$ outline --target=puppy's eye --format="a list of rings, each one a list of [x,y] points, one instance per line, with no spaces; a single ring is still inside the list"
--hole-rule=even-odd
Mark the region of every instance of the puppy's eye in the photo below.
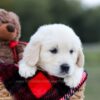
[[[57,48],[52,48],[54,49],[50,50],[51,53],[55,54],[59,51],[58,50]]]
[[[73,54],[74,50],[72,48],[70,51],[70,54]]]

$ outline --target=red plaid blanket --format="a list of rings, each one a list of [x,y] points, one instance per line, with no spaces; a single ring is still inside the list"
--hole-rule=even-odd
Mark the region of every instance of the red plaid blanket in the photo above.
[[[79,85],[75,88],[71,88],[65,85],[63,81],[63,79],[51,76],[46,73],[47,72],[37,71],[37,72],[35,76],[27,79],[22,78],[18,73],[18,67],[15,66],[17,65],[12,65],[0,64],[0,76],[1,80],[5,85],[5,86],[8,90],[15,98],[15,100],[69,100],[70,97],[83,85],[87,78],[87,73],[85,72],[84,71],[82,80]]]

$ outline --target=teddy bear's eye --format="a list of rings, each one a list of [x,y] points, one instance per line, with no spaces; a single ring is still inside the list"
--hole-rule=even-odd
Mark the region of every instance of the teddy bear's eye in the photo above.
[[[72,49],[69,51],[71,55],[72,53],[73,55],[74,50]]]
[[[56,48],[54,48],[50,50],[51,53],[56,54],[58,51],[58,49]]]
[[[1,20],[2,23],[7,23],[9,22],[5,20]]]

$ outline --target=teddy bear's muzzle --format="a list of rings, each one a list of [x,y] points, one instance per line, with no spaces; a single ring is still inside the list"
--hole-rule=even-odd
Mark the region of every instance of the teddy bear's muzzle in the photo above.
[[[14,32],[15,30],[15,26],[12,24],[8,24],[6,28],[7,28],[8,32]]]

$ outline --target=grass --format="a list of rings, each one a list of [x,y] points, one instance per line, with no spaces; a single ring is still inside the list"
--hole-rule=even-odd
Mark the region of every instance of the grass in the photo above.
[[[100,47],[99,46],[97,47],[91,47],[93,48],[89,47],[86,47],[84,51],[85,56],[86,60],[85,58],[86,63],[85,64],[85,68],[88,72],[88,76],[89,74],[86,88],[85,95],[85,100],[100,100]]]

